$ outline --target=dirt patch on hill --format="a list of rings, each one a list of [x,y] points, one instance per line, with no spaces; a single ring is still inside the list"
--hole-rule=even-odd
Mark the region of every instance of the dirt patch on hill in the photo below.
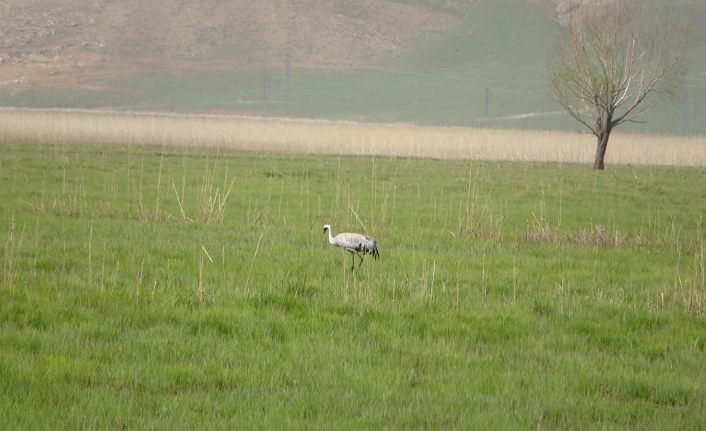
[[[598,2],[609,3],[615,0],[527,0],[532,4],[541,9],[545,14],[545,15],[551,19],[561,23],[566,23],[571,13],[575,11],[585,4]]]

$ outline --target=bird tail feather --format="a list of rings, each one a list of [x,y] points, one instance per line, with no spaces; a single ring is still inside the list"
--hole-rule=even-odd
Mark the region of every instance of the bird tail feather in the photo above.
[[[366,252],[368,252],[375,258],[373,259],[378,259],[379,255],[379,252],[377,246],[376,241],[371,239],[366,245]]]

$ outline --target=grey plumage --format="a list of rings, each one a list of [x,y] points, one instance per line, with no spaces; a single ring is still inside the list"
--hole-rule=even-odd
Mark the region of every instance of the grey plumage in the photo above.
[[[334,246],[342,248],[351,253],[353,265],[351,270],[355,270],[355,254],[360,258],[359,266],[363,263],[363,255],[370,253],[376,260],[379,256],[379,254],[376,241],[371,237],[356,233],[342,233],[332,237],[330,225],[323,225],[324,233],[328,233],[328,242]]]

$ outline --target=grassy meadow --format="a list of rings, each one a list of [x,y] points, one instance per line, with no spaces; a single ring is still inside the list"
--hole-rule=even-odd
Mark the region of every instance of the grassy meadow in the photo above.
[[[705,257],[706,171],[691,167],[615,166],[597,174],[588,165],[532,162],[440,160],[387,156],[350,156],[259,153],[230,149],[5,141],[0,148],[0,240],[2,244],[2,277],[0,287],[0,423],[4,429],[150,428],[283,428],[590,429],[594,428],[703,429],[706,424],[706,304]],[[321,226],[330,223],[334,234],[350,230],[375,236],[381,256],[350,273],[350,255],[328,245]]]

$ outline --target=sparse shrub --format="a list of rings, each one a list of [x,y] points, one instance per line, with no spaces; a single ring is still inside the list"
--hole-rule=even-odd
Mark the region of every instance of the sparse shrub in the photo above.
[[[554,243],[557,239],[549,225],[543,217],[537,218],[533,212],[533,219],[526,233],[525,238],[527,242],[539,244],[545,244]]]
[[[582,248],[591,248],[598,249],[612,247],[618,248],[625,247],[628,243],[628,233],[619,230],[609,231],[602,225],[595,224],[587,228],[581,228],[578,233],[570,236],[570,240],[578,246]]]
[[[231,192],[234,183],[234,179],[228,185],[227,178],[227,171],[222,189],[216,186],[214,191],[214,180],[215,172],[209,171],[203,178],[200,189],[199,198],[199,216],[200,220],[207,223],[212,222],[218,222],[223,221],[226,203]]]
[[[706,291],[694,288],[690,290],[687,294],[684,299],[684,307],[685,311],[695,314],[702,317],[706,317]]]

